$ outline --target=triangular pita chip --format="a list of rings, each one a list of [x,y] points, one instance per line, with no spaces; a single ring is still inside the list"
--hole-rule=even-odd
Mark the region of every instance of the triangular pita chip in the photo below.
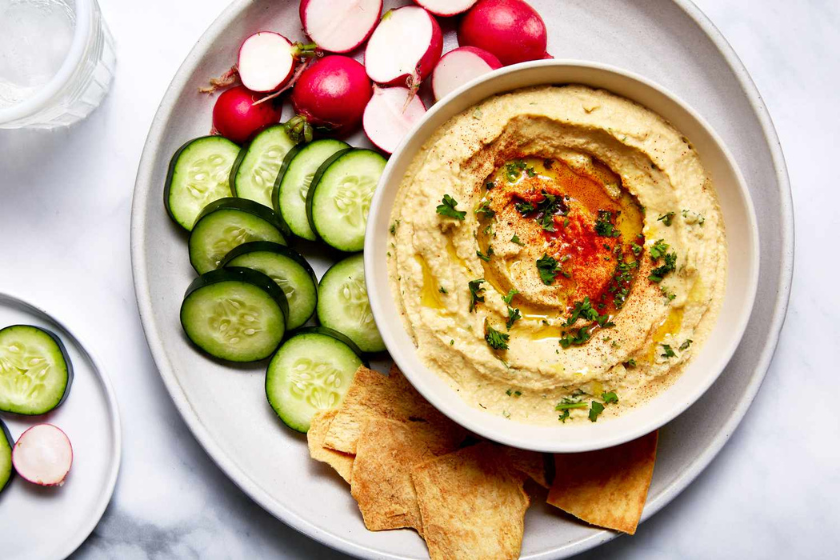
[[[317,412],[313,417],[310,428],[307,434],[307,438],[310,456],[315,460],[326,463],[333,467],[342,478],[349,483],[351,479],[354,457],[351,455],[340,452],[324,447],[323,442],[332,421],[337,413],[337,409],[332,409]]]

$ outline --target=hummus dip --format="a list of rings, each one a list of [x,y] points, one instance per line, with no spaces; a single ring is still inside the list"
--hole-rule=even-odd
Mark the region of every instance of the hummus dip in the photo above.
[[[713,186],[690,142],[658,114],[606,91],[571,85],[524,89],[491,98],[447,121],[418,152],[402,181],[392,210],[388,259],[391,289],[422,362],[444,379],[472,406],[527,424],[553,424],[605,420],[641,403],[673,381],[703,344],[715,322],[725,290],[727,250],[723,221]]]

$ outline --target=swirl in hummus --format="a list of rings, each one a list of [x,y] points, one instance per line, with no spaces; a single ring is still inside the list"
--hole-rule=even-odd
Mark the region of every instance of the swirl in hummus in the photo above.
[[[447,121],[418,152],[403,179],[392,212],[389,269],[391,288],[423,363],[448,381],[470,405],[525,423],[589,422],[612,417],[646,400],[675,379],[707,337],[715,321],[725,290],[727,252],[724,225],[712,183],[688,140],[658,114],[610,92],[572,85],[524,89],[493,97]]]

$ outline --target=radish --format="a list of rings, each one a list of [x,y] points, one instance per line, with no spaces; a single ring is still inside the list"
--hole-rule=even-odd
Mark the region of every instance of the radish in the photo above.
[[[66,434],[59,428],[51,424],[38,424],[26,430],[18,439],[13,451],[12,459],[15,470],[20,476],[29,482],[42,486],[58,486],[62,485],[71,467],[73,459],[73,452],[71,444]]]
[[[352,51],[367,40],[375,28],[383,6],[382,0],[301,0],[299,11],[300,17],[305,33],[323,50],[336,53],[344,53]]]
[[[243,86],[237,86],[223,92],[216,101],[213,111],[213,127],[218,133],[236,143],[243,143],[253,136],[256,132],[269,125],[279,122],[281,114],[281,108],[275,106],[272,102],[260,103],[260,96]]]
[[[487,51],[474,47],[460,47],[449,52],[441,58],[432,75],[431,83],[435,100],[439,100],[462,85],[481,75],[502,67],[500,60]]]
[[[381,88],[374,86],[373,96],[364,111],[363,124],[364,130],[370,141],[386,153],[393,153],[403,138],[417,121],[425,114],[426,108],[421,99],[409,88],[401,87]]]
[[[412,5],[387,11],[369,39],[365,54],[365,66],[370,79],[382,85],[405,85],[414,90],[432,71],[440,58],[442,50],[442,32],[435,18],[423,8]]]
[[[470,9],[478,0],[413,0],[420,6],[424,8],[433,14],[438,16],[445,17],[453,16],[464,12]]]
[[[287,131],[293,139],[312,140],[311,126],[320,127],[338,135],[343,135],[357,127],[361,122],[365,108],[372,95],[372,87],[362,64],[347,56],[331,55],[317,61],[304,70],[297,80],[291,96],[291,100],[297,115],[287,123]]]
[[[316,44],[304,45],[300,43],[294,44],[285,37],[275,32],[262,31],[249,36],[241,45],[238,57],[238,72],[243,85],[254,92],[262,93],[271,92],[281,88],[290,80],[293,74],[296,61],[304,57],[314,56],[316,52]]]
[[[459,46],[474,46],[485,50],[493,54],[505,65],[546,58],[547,33],[544,21],[532,7],[522,0],[480,0],[462,19],[457,33]]]

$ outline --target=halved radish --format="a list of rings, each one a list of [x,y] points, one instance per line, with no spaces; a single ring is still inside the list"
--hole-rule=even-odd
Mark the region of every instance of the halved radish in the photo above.
[[[25,431],[18,439],[13,450],[12,459],[15,470],[20,476],[29,482],[42,486],[53,486],[62,485],[71,467],[73,459],[73,453],[72,446],[66,434],[59,428],[51,424],[38,424]]]
[[[299,10],[300,18],[306,34],[323,50],[336,53],[344,53],[349,52],[360,46],[372,33],[380,16],[383,4],[381,0],[301,0]]]
[[[493,55],[485,50],[474,47],[460,47],[447,53],[441,58],[432,75],[431,82],[435,100],[439,100],[462,85],[481,75],[502,67],[501,62]]]
[[[252,91],[262,93],[274,91],[281,88],[290,80],[293,75],[296,61],[300,58],[314,55],[316,51],[316,45],[312,44],[306,45],[299,43],[294,44],[285,37],[276,32],[262,31],[249,36],[241,45],[238,57],[238,72],[243,85]]]
[[[478,0],[413,0],[419,5],[435,15],[443,17],[447,17],[456,15],[465,12],[471,8]]]
[[[387,11],[368,42],[365,53],[365,64],[368,76],[374,81],[382,85],[406,85],[414,89],[431,73],[440,58],[443,43],[442,32],[435,18],[423,8],[412,5]]]
[[[457,34],[459,46],[474,46],[485,50],[496,56],[503,64],[508,65],[526,61],[542,59],[546,57],[547,34],[545,23],[533,7],[523,0],[481,0],[462,18]]]
[[[417,121],[425,114],[426,108],[421,99],[409,88],[401,87],[381,88],[374,86],[373,96],[365,109],[363,120],[363,128],[369,139],[382,150],[388,153],[393,153],[403,138]]]

